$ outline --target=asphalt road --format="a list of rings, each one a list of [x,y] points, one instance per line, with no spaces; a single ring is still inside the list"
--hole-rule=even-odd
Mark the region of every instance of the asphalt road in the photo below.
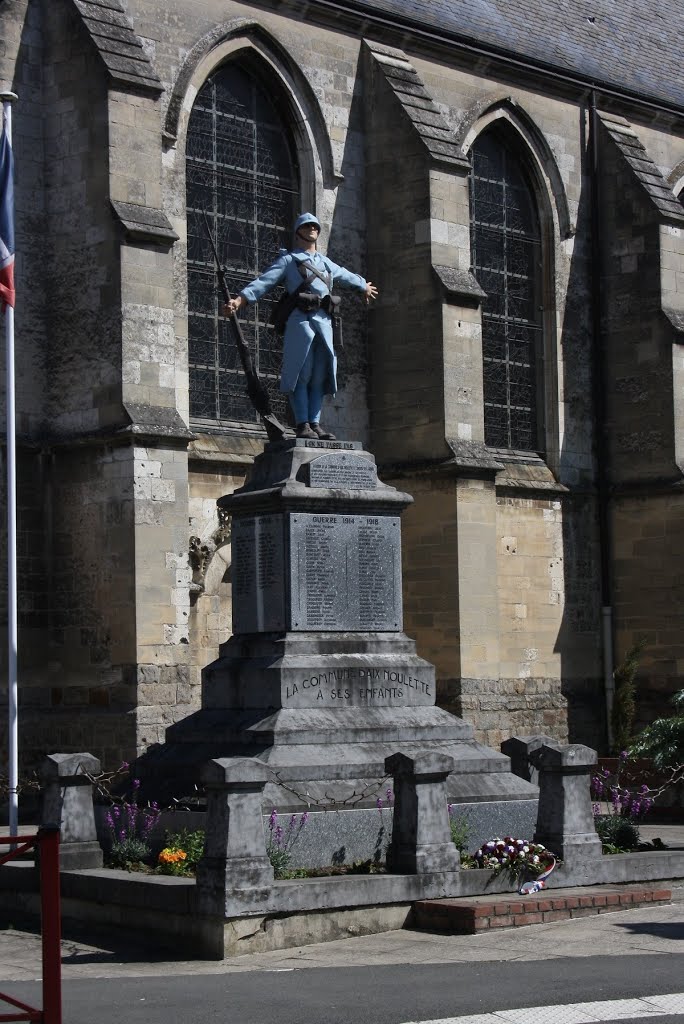
[[[168,1024],[169,1018],[184,1024],[210,1024],[215,1021],[250,1024],[400,1024],[522,1008],[656,995],[684,991],[684,953],[609,956],[597,949],[595,956],[557,957],[548,960],[442,964],[416,963],[377,966],[292,969],[207,975],[147,975],[143,977],[90,978],[64,982],[64,1024]],[[2,990],[22,1000],[40,1002],[40,985],[36,983],[3,982]],[[662,1014],[657,1017],[664,1024],[682,1024],[682,1016]]]

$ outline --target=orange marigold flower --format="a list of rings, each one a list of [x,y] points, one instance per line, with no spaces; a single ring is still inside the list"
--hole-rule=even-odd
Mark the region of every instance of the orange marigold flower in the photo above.
[[[159,852],[158,861],[165,864],[174,863],[185,860],[187,856],[186,852],[180,849],[166,848]]]

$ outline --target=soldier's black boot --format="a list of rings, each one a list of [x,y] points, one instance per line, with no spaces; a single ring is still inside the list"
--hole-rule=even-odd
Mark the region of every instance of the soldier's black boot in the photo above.
[[[298,438],[313,439],[318,439],[319,435],[312,429],[308,422],[304,422],[296,425],[296,435]]]
[[[336,440],[336,437],[333,433],[322,428],[318,422],[311,422],[309,425],[315,436],[322,440]]]

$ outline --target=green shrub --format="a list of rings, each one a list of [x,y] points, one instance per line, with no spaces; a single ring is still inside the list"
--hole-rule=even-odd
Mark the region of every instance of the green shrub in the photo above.
[[[623,852],[635,849],[639,845],[640,837],[639,828],[634,820],[614,814],[595,815],[594,823],[603,847],[609,852]]]
[[[121,840],[113,841],[108,858],[111,867],[126,869],[135,864],[146,861],[150,855],[150,847],[146,841],[136,836],[124,836]]]
[[[616,755],[628,748],[633,739],[633,725],[636,712],[636,676],[645,646],[645,640],[640,640],[629,649],[624,660],[614,671],[615,688],[611,719],[613,738],[613,751]]]
[[[652,758],[654,766],[659,771],[675,771],[684,767],[684,689],[677,692],[671,700],[676,710],[674,714],[666,718],[657,719],[644,729],[632,744],[630,751],[632,756]]]
[[[471,827],[466,817],[453,817],[450,809],[449,819],[451,838],[459,853],[462,858],[468,854],[468,842],[470,837]]]

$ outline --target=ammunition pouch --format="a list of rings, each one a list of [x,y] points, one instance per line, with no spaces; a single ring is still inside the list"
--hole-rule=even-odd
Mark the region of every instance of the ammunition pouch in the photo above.
[[[341,298],[330,294],[323,296],[313,292],[300,292],[297,299],[297,307],[305,313],[315,312],[321,309],[329,315],[333,316],[337,315],[337,310],[341,302]]]
[[[315,293],[303,291],[299,293],[297,300],[297,306],[302,312],[309,313],[314,312],[322,307],[322,297]]]

